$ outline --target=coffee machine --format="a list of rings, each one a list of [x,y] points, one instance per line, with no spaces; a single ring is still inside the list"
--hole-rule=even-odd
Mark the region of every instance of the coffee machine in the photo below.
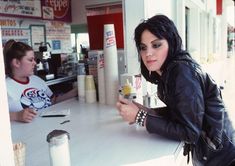
[[[50,43],[46,42],[47,43],[41,42],[39,48],[39,52],[35,52],[35,57],[37,64],[36,71],[36,75],[38,75],[40,77],[45,80],[49,80],[54,78],[55,76],[52,72],[51,74],[50,67],[52,66],[51,63],[51,53],[52,52],[48,51],[48,45],[50,49],[50,46],[51,48]]]

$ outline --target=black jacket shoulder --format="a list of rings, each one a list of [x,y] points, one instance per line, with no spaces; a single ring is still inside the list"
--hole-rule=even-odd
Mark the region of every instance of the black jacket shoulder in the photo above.
[[[146,122],[146,127],[149,132],[154,132],[174,139],[178,139],[185,142],[194,144],[198,141],[199,137],[204,130],[211,138],[215,137],[219,142],[222,135],[221,135],[224,107],[220,94],[219,90],[214,82],[210,77],[210,76],[202,71],[199,65],[192,60],[187,58],[172,61],[162,75],[161,84],[158,88],[159,93],[167,106],[166,112],[168,112],[167,117],[159,119],[156,117],[148,116]]]

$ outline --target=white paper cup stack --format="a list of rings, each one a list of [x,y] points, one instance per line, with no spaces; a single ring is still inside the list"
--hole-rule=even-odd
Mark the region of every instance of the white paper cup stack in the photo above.
[[[118,98],[118,69],[117,52],[116,39],[115,37],[114,24],[105,24],[104,27],[104,65],[105,89],[105,95],[106,99],[105,100],[107,105],[115,105]]]
[[[86,75],[85,80],[85,99],[87,103],[95,103],[96,101],[96,91],[94,81],[94,79],[93,75]]]

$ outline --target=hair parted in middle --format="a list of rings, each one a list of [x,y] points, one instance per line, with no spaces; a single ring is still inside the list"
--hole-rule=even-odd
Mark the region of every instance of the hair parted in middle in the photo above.
[[[139,55],[140,53],[140,49],[141,39],[142,33],[146,30],[150,31],[155,36],[160,39],[164,39],[168,42],[169,48],[167,57],[160,70],[163,71],[166,69],[167,65],[170,61],[174,59],[174,57],[178,55],[183,51],[182,48],[182,40],[178,33],[178,31],[173,22],[167,16],[161,15],[156,15],[152,17],[146,20],[145,20],[136,27],[134,37],[138,53]],[[139,57],[141,65],[141,72],[147,81],[154,83],[156,83],[156,79],[160,77],[159,76],[156,72],[151,72],[151,75],[149,75],[149,71],[148,70],[144,64],[140,56]]]

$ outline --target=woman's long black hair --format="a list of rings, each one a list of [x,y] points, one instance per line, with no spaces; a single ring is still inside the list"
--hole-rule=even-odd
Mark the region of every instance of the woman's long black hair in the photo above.
[[[172,60],[178,55],[183,52],[182,47],[182,40],[178,33],[178,31],[175,26],[173,22],[167,17],[163,15],[155,15],[149,19],[144,21],[137,26],[135,30],[135,35],[134,37],[136,45],[139,55],[140,53],[141,36],[144,30],[148,30],[159,39],[166,39],[168,43],[169,47],[167,58],[159,70],[163,71],[165,70],[169,62]],[[141,65],[141,72],[147,81],[154,83],[156,83],[156,81],[160,79],[160,77],[156,72],[152,72],[150,76],[148,70],[144,64],[141,57],[140,58],[140,54],[139,57]]]

